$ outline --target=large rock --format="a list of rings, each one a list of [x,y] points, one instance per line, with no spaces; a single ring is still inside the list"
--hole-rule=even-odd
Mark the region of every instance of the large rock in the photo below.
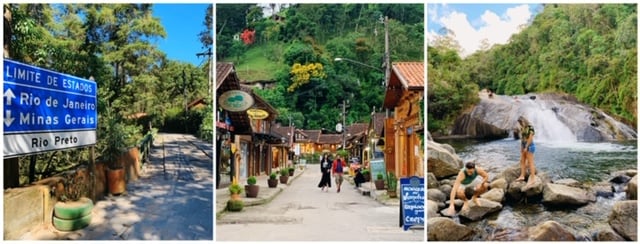
[[[438,187],[438,188],[441,192],[445,194],[445,196],[449,197],[452,189],[452,186],[447,184],[443,184]]]
[[[428,158],[427,167],[427,172],[432,173],[439,179],[455,175],[459,172],[463,165],[462,161],[450,145],[437,143],[432,141],[427,141]]]
[[[437,202],[431,200],[427,200],[427,218],[437,217],[441,217],[440,216],[438,213],[439,207]]]
[[[609,217],[609,223],[612,228],[619,234],[628,240],[637,241],[637,200],[632,200],[628,201],[624,201],[616,202],[613,207],[612,211]]]
[[[543,203],[550,205],[561,206],[572,205],[576,206],[585,205],[596,200],[595,195],[589,192],[582,189],[568,186],[550,183],[547,183],[544,188],[543,197]]]
[[[632,178],[624,174],[621,175],[618,175],[611,179],[610,182],[618,184],[623,184],[628,182],[628,181]]]
[[[427,197],[430,201],[431,200],[438,202],[444,202],[447,200],[447,196],[439,190],[434,188],[427,190]]]
[[[438,183],[437,179],[433,173],[428,173],[427,176],[427,188],[429,189],[433,188],[437,188],[439,184]]]
[[[481,198],[478,198],[480,205],[475,204],[473,200],[468,200],[469,208],[460,211],[459,215],[471,220],[476,221],[481,219],[485,216],[491,213],[496,212],[502,209],[502,204],[489,200]]]
[[[468,241],[472,239],[475,233],[473,229],[464,225],[458,224],[449,218],[439,217],[434,218],[428,218],[427,229],[428,241]]]
[[[565,227],[558,223],[554,221],[547,221],[543,223],[532,228],[530,232],[530,240],[533,241],[576,241],[575,236]]]
[[[568,178],[567,179],[563,179],[552,182],[556,184],[564,185],[572,187],[578,187],[582,184],[580,182],[574,179]]]
[[[475,117],[471,114],[467,113],[462,115],[456,119],[452,132],[453,135],[462,135],[469,136],[474,138],[493,139],[497,139],[508,138],[510,130],[499,128],[491,124],[487,123],[481,119]]]
[[[503,189],[505,192],[507,189],[508,185],[507,181],[503,178],[499,178],[490,183],[490,188],[493,189],[498,189],[496,188]]]
[[[544,185],[542,177],[535,177],[533,182],[529,185],[530,184],[526,184],[520,188],[520,191],[524,193],[528,197],[538,196],[538,195],[542,194],[544,187]]]
[[[633,200],[637,200],[637,185],[638,181],[637,179],[637,175],[634,175],[629,182],[627,186],[626,193],[627,199]]]
[[[484,193],[480,196],[481,198],[489,200],[500,203],[504,200],[505,194],[505,190],[504,190],[500,188],[494,188],[489,191]]]
[[[614,231],[611,227],[607,226],[607,227],[601,229],[597,231],[594,235],[594,241],[626,241],[624,238]]]
[[[554,118],[545,117],[544,120],[553,119],[558,123],[562,122],[569,131],[573,134],[578,141],[606,141],[633,140],[637,139],[637,133],[633,128],[615,120],[610,116],[599,110],[580,103],[573,96],[561,94],[533,94],[519,95],[521,101],[514,100],[511,96],[495,95],[491,98],[480,92],[480,102],[468,113],[461,115],[455,122],[452,134],[480,137],[490,137],[503,138],[508,136],[508,132],[512,131],[517,125],[517,118],[525,113],[529,113],[553,111]],[[524,101],[525,97],[530,98],[535,96],[535,103]]]

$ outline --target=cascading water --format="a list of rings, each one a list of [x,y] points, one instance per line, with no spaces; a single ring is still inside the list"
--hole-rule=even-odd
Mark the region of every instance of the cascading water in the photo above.
[[[527,119],[528,119],[535,129],[535,142],[556,143],[565,143],[576,142],[577,138],[570,128],[560,120],[552,107],[547,107],[546,103],[538,102],[534,100],[523,100],[521,105],[518,111]]]

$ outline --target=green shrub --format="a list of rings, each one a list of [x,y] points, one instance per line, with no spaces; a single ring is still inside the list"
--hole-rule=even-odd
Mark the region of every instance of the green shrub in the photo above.
[[[376,176],[376,179],[379,180],[383,180],[383,174],[382,173],[378,173]]]
[[[241,194],[243,192],[243,188],[238,184],[231,184],[228,189],[229,189],[230,194]]]
[[[248,185],[255,185],[257,182],[257,180],[255,176],[250,176],[247,180]]]
[[[287,176],[289,175],[289,171],[288,168],[282,168],[280,171],[280,175],[283,176]]]
[[[273,180],[277,178],[277,174],[274,172],[272,172],[269,177],[269,178]]]
[[[229,200],[227,203],[227,209],[228,211],[232,211],[237,212],[235,211],[240,211],[243,209],[244,205],[243,201],[239,200]]]

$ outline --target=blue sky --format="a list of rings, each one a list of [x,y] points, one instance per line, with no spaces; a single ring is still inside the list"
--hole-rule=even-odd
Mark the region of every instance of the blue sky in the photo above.
[[[169,59],[192,63],[197,66],[201,64],[205,61],[204,57],[197,58],[196,53],[205,52],[199,39],[198,34],[205,29],[204,23],[205,11],[210,4],[164,4],[158,3],[153,6],[154,16],[159,18],[166,31],[167,35],[165,39],[158,39],[157,42],[159,49],[166,53]]]
[[[527,3],[525,4],[428,4],[427,23],[427,37],[429,42],[442,35],[441,29],[446,28],[452,31],[455,35],[454,39],[458,42],[463,50],[461,54],[463,57],[471,54],[479,49],[484,39],[489,45],[498,44],[503,44],[507,42],[510,36],[518,32],[531,21],[535,14],[541,8],[540,4]]]

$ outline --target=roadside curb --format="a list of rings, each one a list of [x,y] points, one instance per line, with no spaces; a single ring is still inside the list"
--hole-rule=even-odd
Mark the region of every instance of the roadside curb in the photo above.
[[[269,203],[274,199],[304,173],[307,170],[299,170],[299,169],[295,171],[294,176],[291,177],[286,184],[286,187],[281,186],[284,184],[278,184],[277,189],[273,190],[265,185],[260,185],[262,190],[262,188],[270,189],[269,193],[262,195],[263,197],[254,198],[250,198],[242,197],[243,202],[245,207],[256,206]],[[226,203],[230,197],[227,188],[221,188],[216,190],[221,192],[216,194],[216,220],[227,212],[226,207]],[[260,183],[263,184],[264,180],[259,180]],[[261,176],[264,177],[269,177],[267,176]]]

